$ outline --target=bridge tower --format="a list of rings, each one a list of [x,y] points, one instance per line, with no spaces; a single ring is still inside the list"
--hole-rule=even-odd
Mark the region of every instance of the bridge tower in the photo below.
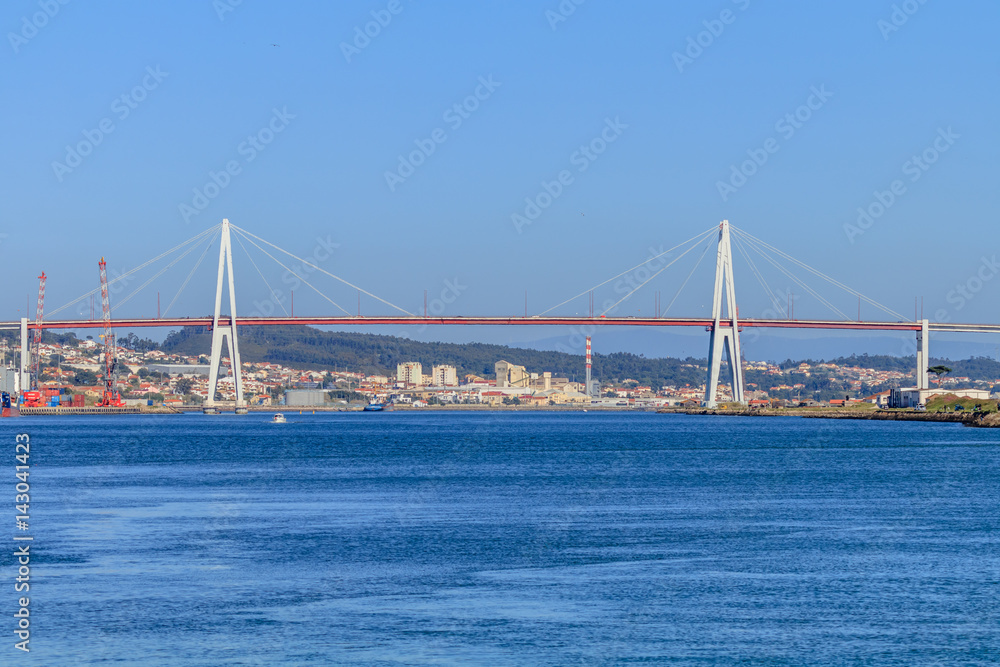
[[[223,339],[227,339],[230,362],[232,366],[236,396],[236,408],[238,412],[246,408],[243,393],[242,370],[237,337],[236,316],[236,307],[230,227],[229,219],[223,219],[222,228],[216,297],[213,321],[211,358],[207,400],[206,407],[216,406],[215,396],[218,384]],[[229,324],[220,325],[220,316],[224,279],[228,276],[230,315]]]
[[[711,408],[717,407],[716,394],[723,353],[725,353],[729,364],[733,397],[734,402],[744,403],[744,385],[739,336],[738,311],[736,304],[729,225],[728,220],[720,222],[716,273],[714,290],[708,370],[706,382],[706,390],[703,406]],[[723,291],[727,296],[723,304]]]
[[[916,381],[917,389],[924,390],[929,388],[928,370],[929,364],[929,319],[920,320],[921,329],[916,332]]]

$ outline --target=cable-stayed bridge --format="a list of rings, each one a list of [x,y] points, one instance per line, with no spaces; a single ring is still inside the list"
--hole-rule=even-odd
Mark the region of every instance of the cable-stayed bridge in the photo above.
[[[111,318],[110,327],[124,328],[204,326],[213,330],[208,405],[214,404],[224,344],[228,349],[238,407],[243,405],[242,380],[237,331],[243,326],[310,325],[318,326],[433,325],[465,326],[702,327],[710,334],[705,404],[714,407],[723,357],[727,359],[733,400],[744,403],[744,385],[740,351],[740,332],[745,328],[817,329],[822,330],[912,332],[916,335],[916,374],[918,389],[928,389],[929,332],[1000,333],[1000,324],[939,323],[917,318],[911,320],[725,221],[540,313],[522,316],[443,316],[412,313],[316,265],[226,221],[207,230],[110,281],[114,285],[163,260],[167,264],[115,305],[118,309],[187,256],[204,246],[201,254],[165,311],[171,311],[217,239],[220,243],[214,315],[201,317]],[[250,253],[247,244],[257,249],[336,308],[339,314],[297,316],[288,312]],[[662,314],[651,317],[616,316],[620,305],[678,261],[702,247],[702,252]],[[236,307],[232,241],[234,237],[283,312],[284,316],[239,316]],[[0,328],[21,330],[21,387],[28,386],[31,365],[29,335],[40,329],[95,329],[109,326],[109,322],[99,319],[56,319],[55,315],[99,292],[99,287],[56,309],[42,319],[41,295],[37,319],[0,322]],[[716,248],[716,266],[711,317],[670,317],[666,316],[712,246]],[[763,288],[772,305],[771,311],[784,317],[741,318],[737,307],[733,269],[734,247]],[[768,284],[757,262],[766,268],[770,266],[836,315],[838,319],[794,319],[790,308]],[[302,276],[304,272],[322,274],[381,303],[395,314],[365,315],[351,313]],[[799,277],[803,271],[857,299],[859,317],[855,319]],[[594,291],[626,276],[637,277],[627,283],[631,289],[618,299],[605,301],[599,313],[593,307]],[[587,316],[553,314],[557,309],[589,296],[591,309]],[[887,314],[887,319],[861,320],[861,303]],[[638,272],[656,259],[665,265],[655,271]],[[222,313],[224,291],[229,298],[229,314]],[[298,273],[285,262],[297,262]]]

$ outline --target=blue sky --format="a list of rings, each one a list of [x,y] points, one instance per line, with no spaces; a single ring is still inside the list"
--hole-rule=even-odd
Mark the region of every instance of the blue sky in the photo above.
[[[993,281],[996,225],[1000,6],[987,1],[943,2],[612,2],[294,2],[95,3],[15,0],[0,10],[4,139],[0,251],[6,288],[0,295],[3,319],[15,319],[35,297],[38,272],[47,271],[49,308],[65,304],[97,285],[97,260],[105,255],[113,272],[126,271],[226,219],[302,257],[326,256],[321,266],[412,312],[456,283],[461,286],[447,314],[523,314],[526,290],[530,312],[538,312],[726,220],[908,316],[918,295],[931,319],[996,322],[1000,280]],[[701,249],[681,260],[622,305],[619,314],[651,314],[655,289],[666,304],[693,267]],[[154,315],[158,289],[165,307],[193,267],[199,248],[116,312],[122,315]],[[170,314],[197,315],[210,311],[216,257],[211,251]],[[711,252],[672,307],[672,315],[703,314],[711,296]],[[549,342],[565,331],[430,332],[400,332],[427,338]],[[256,270],[238,248],[239,310],[248,313],[270,297]],[[771,307],[767,296],[740,258],[736,265],[740,313],[754,317]],[[795,291],[797,318],[832,314],[777,272],[764,276],[773,291]],[[297,314],[332,312],[329,303],[300,284],[295,295]],[[357,293],[327,280],[314,284],[350,311],[357,309]],[[249,248],[271,285],[290,285],[284,270]],[[525,201],[546,192],[559,194],[527,225]],[[641,336],[615,338],[639,351],[671,353]],[[856,300],[826,289],[826,296],[856,316]],[[119,300],[153,274],[147,271],[113,297]],[[362,312],[385,313],[386,308],[363,296]],[[744,182],[731,171],[757,156]],[[858,207],[880,213],[858,227]],[[411,171],[399,161],[424,146]],[[585,298],[559,312],[587,312]],[[587,144],[604,148],[598,156],[579,152]],[[934,162],[914,166],[925,150]],[[67,155],[83,142],[84,157]]]

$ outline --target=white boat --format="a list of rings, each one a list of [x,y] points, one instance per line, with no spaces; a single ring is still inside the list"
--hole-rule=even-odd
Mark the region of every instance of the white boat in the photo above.
[[[280,413],[275,413],[270,423],[286,423],[286,419],[284,415]]]

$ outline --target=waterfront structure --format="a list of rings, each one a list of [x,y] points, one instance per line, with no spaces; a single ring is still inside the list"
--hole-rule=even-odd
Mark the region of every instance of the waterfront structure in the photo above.
[[[1000,333],[1000,324],[931,323],[924,319],[908,321],[901,315],[790,257],[740,229],[732,227],[738,242],[742,239],[772,250],[810,272],[891,315],[890,321],[864,321],[859,318],[797,320],[789,314],[783,318],[745,318],[738,321],[735,300],[729,222],[719,224],[716,278],[712,317],[644,317],[595,315],[592,311],[588,317],[573,317],[542,314],[528,317],[448,315],[431,317],[410,313],[362,289],[358,290],[399,311],[403,315],[379,316],[325,315],[310,317],[236,316],[230,231],[265,244],[302,262],[303,266],[345,282],[327,271],[229,223],[227,218],[222,224],[198,234],[173,249],[177,250],[221,230],[222,237],[214,317],[130,318],[114,320],[116,327],[150,327],[212,326],[212,359],[207,400],[210,406],[214,400],[221,360],[222,342],[227,339],[233,372],[233,393],[238,409],[243,403],[243,384],[236,332],[237,323],[256,326],[307,325],[389,325],[418,324],[422,325],[582,326],[662,326],[703,327],[710,333],[709,362],[704,391],[705,403],[711,405],[719,399],[718,380],[723,355],[728,356],[733,400],[743,402],[745,398],[739,336],[740,327],[912,332],[917,334],[917,389],[928,389],[927,369],[929,332]],[[21,350],[19,387],[24,388],[30,385],[31,354],[28,348],[29,330],[98,328],[101,323],[85,320],[61,320],[29,323],[26,316],[18,321],[0,322],[0,329],[20,329]],[[506,377],[497,379],[497,385],[526,386],[523,367],[507,368]],[[222,288],[226,275],[229,279],[230,316],[220,318]],[[692,239],[706,239],[716,230],[710,229]],[[423,383],[423,376],[411,379],[414,385]],[[722,293],[726,291],[726,302],[722,302]]]
[[[318,389],[321,383],[336,389],[357,391],[367,397],[392,393],[392,401],[422,400],[434,404],[477,404],[483,402],[479,392],[496,392],[494,402],[522,406],[572,403],[576,392],[584,392],[584,385],[547,373],[530,373],[530,386],[500,388],[472,374],[461,387],[432,385],[392,390],[396,377],[347,371],[332,372],[292,368],[269,362],[247,362],[243,368],[246,398],[251,405],[266,405],[283,396],[286,389]],[[871,392],[863,387],[885,386],[893,382],[904,387],[907,405],[927,404],[937,394],[953,394],[972,406],[989,400],[989,389],[1000,384],[999,378],[963,372],[940,380],[942,386],[917,395],[912,374],[830,363],[805,363],[783,370],[773,363],[747,361],[745,368],[764,374],[762,384],[747,383],[744,395],[747,401],[771,399],[773,405],[783,399],[810,405],[840,405],[845,394],[864,396]],[[129,372],[121,375],[131,399],[160,401],[165,405],[199,404],[207,398],[206,366],[198,364],[198,356],[156,351],[132,352],[119,347],[118,359],[128,359]],[[39,386],[44,390],[62,390],[89,404],[101,397],[102,388],[89,379],[100,370],[91,351],[96,347],[92,339],[40,345],[44,375]],[[611,407],[659,407],[693,398],[703,399],[704,384],[655,386],[626,377],[604,385],[592,404]],[[16,367],[0,368],[0,391],[17,394],[18,373]],[[218,388],[223,400],[234,401],[235,389],[226,359]],[[821,399],[814,390],[829,380],[843,387],[836,396],[825,390]],[[732,393],[728,383],[719,382],[717,401],[727,401]],[[865,399],[884,408],[888,402],[888,391]],[[58,360],[58,365],[49,365],[49,357]]]

